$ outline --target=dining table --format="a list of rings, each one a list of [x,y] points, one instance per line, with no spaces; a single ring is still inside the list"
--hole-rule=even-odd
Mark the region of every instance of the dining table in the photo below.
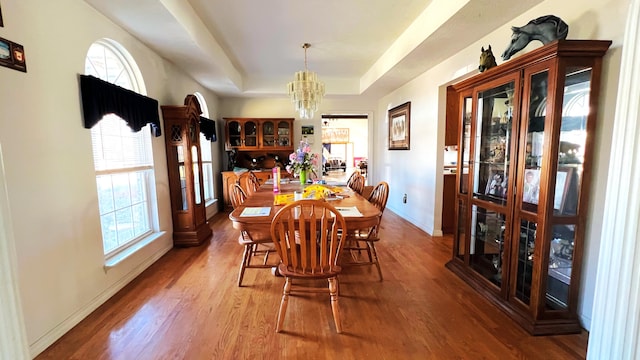
[[[292,194],[296,191],[302,191],[305,186],[311,186],[311,184],[302,186],[299,182],[292,181],[288,183],[280,183],[278,192],[273,192],[273,184],[262,184],[257,191],[247,197],[243,204],[235,208],[229,215],[235,229],[252,232],[252,231],[269,232],[272,220],[275,215],[284,205],[276,205],[274,200],[278,194]],[[339,191],[335,192],[335,196],[324,199],[337,208],[344,217],[347,229],[362,229],[377,225],[381,214],[380,210],[361,195],[346,186],[339,186]],[[260,213],[247,214],[246,208],[257,209],[264,211]],[[335,186],[328,186],[330,190]]]

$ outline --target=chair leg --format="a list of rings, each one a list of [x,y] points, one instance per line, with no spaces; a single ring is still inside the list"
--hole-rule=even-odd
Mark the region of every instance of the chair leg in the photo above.
[[[330,298],[332,310],[333,315],[337,333],[342,333],[340,314],[338,303],[338,282],[337,277],[333,277],[328,279],[329,285]]]
[[[374,258],[372,254],[371,247],[372,245],[373,247],[373,243],[368,242],[370,241],[365,241],[365,242],[367,246],[366,248],[368,259],[369,262],[372,263],[374,262]]]
[[[252,250],[252,245],[248,244],[250,245],[245,245],[244,251],[238,278],[238,286],[240,287],[242,286],[242,282],[245,270],[250,260],[250,258]]]
[[[283,324],[285,315],[287,308],[291,287],[291,278],[287,277],[284,284],[283,293],[279,310],[277,321],[276,332],[280,332]]]
[[[375,247],[374,243],[372,242],[367,242],[369,248],[372,255],[372,259],[373,265],[374,263],[377,268],[377,269],[379,276],[379,280],[382,282],[383,278],[379,261]]]

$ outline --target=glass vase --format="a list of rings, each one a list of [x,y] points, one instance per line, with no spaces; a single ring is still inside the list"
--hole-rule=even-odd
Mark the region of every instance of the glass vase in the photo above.
[[[300,170],[299,175],[300,180],[300,184],[302,185],[306,184],[307,180],[307,170]]]

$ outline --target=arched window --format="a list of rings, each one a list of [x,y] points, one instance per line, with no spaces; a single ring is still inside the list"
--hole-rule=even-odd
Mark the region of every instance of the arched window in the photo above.
[[[215,196],[213,182],[213,170],[211,146],[211,141],[207,140],[204,134],[200,132],[200,144],[202,156],[202,166],[204,187],[205,201],[207,205],[213,200]],[[199,92],[194,93],[199,103],[202,111],[201,117],[209,118],[208,108],[204,97]]]
[[[155,183],[154,176],[152,151],[149,125],[145,126],[142,130],[134,133],[123,119],[112,113],[103,117],[91,130],[99,207],[105,258],[110,258],[152,233],[153,229],[152,215],[157,213],[155,206],[156,202],[153,187]],[[146,90],[136,63],[124,48],[111,40],[102,39],[92,44],[87,54],[85,62],[85,73],[122,87],[145,95]]]

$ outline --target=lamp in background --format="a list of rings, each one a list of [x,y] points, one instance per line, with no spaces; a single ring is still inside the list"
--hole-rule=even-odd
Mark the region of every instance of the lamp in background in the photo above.
[[[300,118],[307,119],[313,118],[314,112],[318,110],[318,107],[325,92],[325,88],[324,83],[318,81],[317,74],[307,69],[307,49],[311,46],[308,42],[302,45],[304,51],[304,70],[296,72],[294,76],[294,80],[287,84],[288,92],[294,105],[295,109],[299,114]]]

